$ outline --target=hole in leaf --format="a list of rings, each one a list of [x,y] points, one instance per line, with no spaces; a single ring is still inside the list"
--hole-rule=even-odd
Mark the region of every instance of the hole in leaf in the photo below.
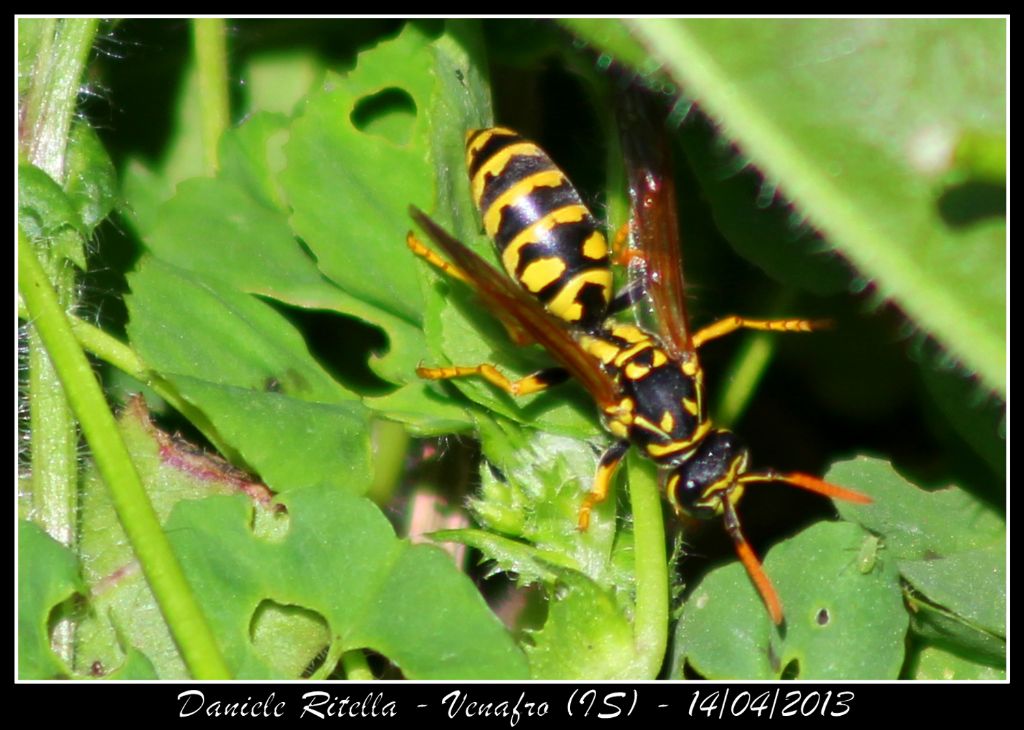
[[[688,661],[684,662],[682,670],[682,678],[689,680],[701,680],[706,678],[698,672]]]
[[[799,660],[793,659],[786,665],[781,674],[779,679],[788,680],[799,678],[800,670]]]
[[[941,194],[937,202],[939,212],[945,222],[952,228],[963,228],[982,222],[986,219],[1005,217],[1006,211],[1006,192],[1005,185],[984,181],[971,180],[948,188]]]
[[[268,543],[277,544],[283,542],[289,533],[290,525],[290,517],[284,505],[279,503],[275,503],[264,507],[259,505],[253,510],[250,528],[254,536]]]
[[[254,612],[250,625],[250,639],[255,653],[276,672],[293,677],[308,676],[308,672],[317,670],[326,657],[326,648],[330,640],[330,632],[327,622],[319,613],[297,605],[286,605],[267,599],[262,601]]]
[[[276,309],[302,330],[312,354],[339,381],[347,388],[364,395],[381,395],[394,389],[391,384],[377,376],[370,367],[369,359],[387,351],[389,344],[386,334],[380,329],[361,320],[332,312],[277,306]],[[302,385],[286,372],[275,375],[283,393],[300,394]],[[259,384],[265,390],[267,382]]]
[[[821,608],[818,612],[816,616],[816,623],[820,626],[827,626],[830,622],[830,612],[825,608]]]
[[[323,665],[329,653],[329,648],[326,644],[315,656],[301,673],[301,678],[307,679],[313,676]]]
[[[404,145],[408,143],[417,111],[415,102],[407,92],[397,87],[389,87],[375,94],[364,97],[356,103],[350,117],[352,124],[360,131],[382,137],[398,145]]]
[[[379,679],[384,680],[400,680],[405,678],[399,667],[392,662],[384,655],[370,649],[362,649],[372,674]]]

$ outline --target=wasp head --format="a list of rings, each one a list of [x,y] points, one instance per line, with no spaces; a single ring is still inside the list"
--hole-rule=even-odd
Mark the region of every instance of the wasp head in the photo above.
[[[692,455],[670,471],[665,483],[667,495],[675,511],[703,519],[707,519],[721,514],[723,509],[722,500],[727,497],[735,504],[742,492],[743,487],[737,478],[746,471],[748,460],[747,449],[736,435],[726,430],[711,430]]]

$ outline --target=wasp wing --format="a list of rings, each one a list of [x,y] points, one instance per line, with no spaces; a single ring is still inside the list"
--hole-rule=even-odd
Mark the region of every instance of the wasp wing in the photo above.
[[[632,246],[638,253],[629,267],[640,280],[653,311],[655,326],[665,347],[674,358],[682,359],[694,351],[686,310],[682,260],[670,145],[661,114],[649,108],[653,104],[643,97],[643,90],[633,88],[624,90],[619,101],[618,125],[631,203],[631,226]]]
[[[442,228],[415,206],[410,206],[410,215],[435,243],[442,248],[471,281],[474,288],[490,310],[500,312],[518,325],[551,354],[588,392],[600,407],[612,406],[618,399],[618,392],[613,380],[601,369],[598,361],[583,350],[566,327],[546,312],[541,305],[526,294],[510,278],[493,267]]]

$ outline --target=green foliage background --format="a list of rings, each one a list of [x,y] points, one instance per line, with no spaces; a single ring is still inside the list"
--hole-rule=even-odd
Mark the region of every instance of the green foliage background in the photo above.
[[[23,112],[18,225],[65,308],[77,316],[64,340],[47,335],[47,317],[26,294],[25,464],[19,549],[19,672],[22,677],[223,677],[368,676],[398,671],[408,678],[999,678],[1005,668],[1005,22],[952,20],[488,21],[253,21],[189,23],[154,20],[82,25],[69,21],[19,21],[19,96]],[[840,523],[829,506],[771,486],[745,500],[743,520],[787,608],[785,631],[774,628],[741,568],[732,562],[718,526],[682,525],[670,563],[652,469],[631,456],[616,499],[601,506],[588,533],[575,530],[575,514],[607,438],[584,394],[573,386],[515,401],[476,381],[429,385],[414,377],[419,363],[492,363],[523,374],[547,362],[538,348],[517,349],[463,287],[437,277],[405,249],[409,204],[418,206],[493,261],[469,201],[461,144],[465,130],[499,121],[540,140],[614,230],[628,215],[614,121],[614,89],[625,75],[637,78],[672,111],[691,318],[699,325],[729,313],[832,318],[834,330],[805,337],[736,336],[702,350],[717,414],[748,440],[758,464],[823,473],[876,499],[868,508],[839,505]],[[216,638],[212,660],[193,647],[180,610],[167,605],[140,539],[164,540],[160,530],[132,527],[131,512],[105,465],[85,413],[54,349],[82,346],[95,356],[110,403],[129,403],[116,428],[184,575],[183,589]],[[435,536],[472,547],[487,567],[459,566],[435,546],[413,545],[387,522],[425,490],[446,494],[457,510],[467,489],[473,526]],[[141,389],[164,427],[186,429],[271,489],[286,512],[238,486],[256,483],[158,431],[127,393]],[[438,463],[415,458],[424,439],[454,432],[477,434],[485,463],[454,445]],[[75,99],[79,82],[95,93],[61,123],[45,99]],[[502,625],[495,614],[517,590],[528,606]],[[76,460],[74,412],[96,457]],[[42,351],[51,352],[59,378],[43,379]],[[60,97],[60,68],[76,78]],[[52,146],[67,152],[53,168]]]

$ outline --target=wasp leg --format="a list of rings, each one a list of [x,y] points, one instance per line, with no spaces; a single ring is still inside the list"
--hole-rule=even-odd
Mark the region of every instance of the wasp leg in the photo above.
[[[521,396],[539,392],[566,381],[569,377],[568,371],[558,367],[541,370],[516,380],[510,380],[492,365],[485,363],[474,367],[455,366],[431,368],[419,367],[416,371],[418,376],[425,379],[434,380],[450,379],[477,376],[481,377],[497,387],[513,396]]]
[[[469,276],[459,267],[454,264],[443,259],[425,245],[410,231],[407,235],[407,245],[413,253],[447,275],[461,281],[476,290],[476,286]],[[516,345],[521,346],[530,345],[533,341],[532,337],[514,322],[502,316],[501,312],[496,312],[495,314],[506,330],[510,338]]]
[[[724,511],[724,521],[726,530],[734,542],[738,556],[760,595],[775,625],[781,625],[784,619],[781,602],[775,589],[763,568],[762,564],[745,537],[741,531],[739,519],[732,501],[727,497],[722,500]]]
[[[446,274],[463,282],[472,287],[474,286],[472,281],[461,268],[443,259],[419,240],[411,230],[407,235],[407,245],[414,254],[422,258],[433,266]]]
[[[605,451],[600,460],[591,491],[585,497],[580,509],[578,519],[578,527],[582,532],[588,529],[590,521],[590,513],[595,505],[605,500],[609,491],[612,479],[618,467],[629,448],[630,443],[626,440],[621,440],[614,443]]]
[[[631,232],[631,222],[628,220],[617,229],[612,241],[612,261],[619,265],[626,266],[636,253],[629,248],[629,240]]]
[[[695,333],[693,337],[693,345],[698,348],[703,344],[711,340],[724,336],[742,328],[766,331],[781,332],[808,332],[829,327],[832,323],[828,320],[786,319],[770,320],[754,320],[732,315],[719,320]]]

